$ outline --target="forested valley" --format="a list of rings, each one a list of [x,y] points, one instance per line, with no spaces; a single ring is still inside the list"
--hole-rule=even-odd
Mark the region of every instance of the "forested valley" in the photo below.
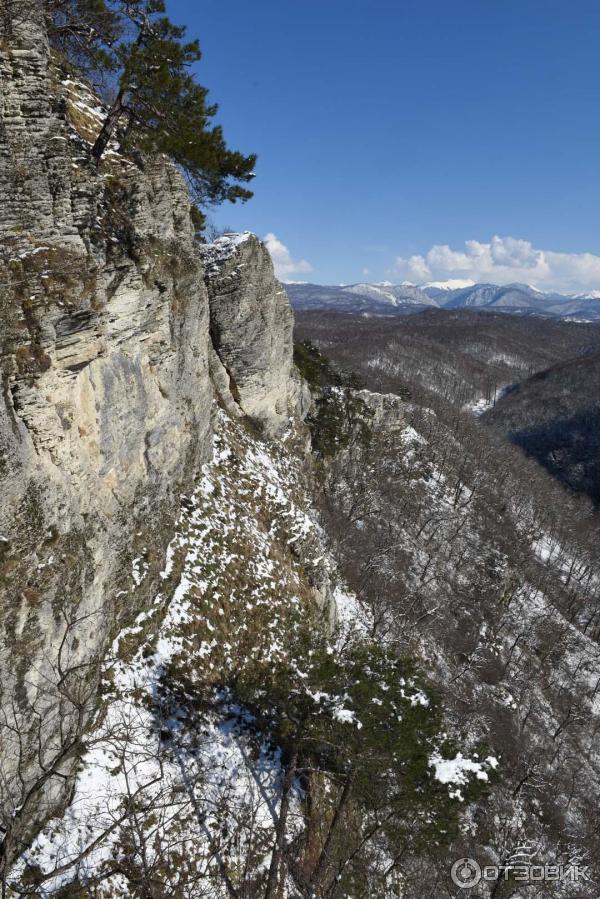
[[[600,856],[598,807],[600,680],[600,610],[598,605],[600,525],[597,506],[598,372],[599,327],[498,315],[437,310],[397,321],[328,312],[297,312],[296,353],[322,391],[311,426],[323,460],[322,506],[351,587],[373,615],[373,631],[381,639],[391,639],[430,664],[455,732],[474,744],[492,744],[501,761],[499,776],[454,845],[455,854],[503,864],[576,855],[595,865]],[[553,895],[548,885],[521,887],[517,895]],[[434,880],[427,895],[444,895],[444,879]],[[497,885],[493,896],[516,895],[506,882]],[[560,447],[562,464],[555,463],[555,445]],[[384,395],[374,406],[373,394]]]

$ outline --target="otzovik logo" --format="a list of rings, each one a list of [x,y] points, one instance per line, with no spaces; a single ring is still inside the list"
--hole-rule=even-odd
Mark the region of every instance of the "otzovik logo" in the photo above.
[[[537,865],[520,863],[497,866],[488,865],[482,868],[478,862],[471,858],[460,858],[453,865],[451,869],[451,876],[453,883],[461,889],[467,889],[477,886],[480,881],[491,882],[496,882],[500,880],[531,883],[540,882],[576,882],[581,881],[592,882],[589,873],[589,866],[583,866],[573,861],[566,864],[559,864]]]
[[[480,882],[482,875],[482,870],[479,864],[474,859],[466,858],[461,858],[454,863],[451,870],[451,876],[454,883],[462,889],[466,889],[475,886]]]

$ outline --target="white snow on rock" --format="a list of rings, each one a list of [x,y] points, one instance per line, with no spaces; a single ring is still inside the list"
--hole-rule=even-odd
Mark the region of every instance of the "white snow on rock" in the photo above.
[[[279,752],[265,744],[257,746],[248,729],[248,714],[235,706],[198,716],[172,703],[161,704],[163,677],[170,667],[196,669],[202,661],[210,668],[211,654],[218,653],[225,674],[236,666],[235,647],[218,633],[217,622],[222,619],[220,586],[241,562],[238,548],[246,542],[255,549],[243,568],[252,585],[233,599],[242,604],[249,627],[254,609],[266,613],[268,626],[257,636],[256,647],[266,658],[275,658],[282,648],[276,633],[298,600],[293,594],[294,572],[285,583],[285,568],[272,559],[271,544],[296,541],[310,540],[319,527],[303,507],[290,462],[281,454],[277,459],[252,439],[220,412],[213,461],[204,465],[195,495],[186,498],[176,533],[170,545],[162,577],[165,581],[179,565],[182,574],[165,615],[162,596],[116,639],[105,670],[104,685],[106,700],[101,719],[86,739],[87,751],[83,756],[71,804],[62,818],[50,821],[12,871],[12,883],[19,884],[26,864],[35,865],[50,876],[39,896],[48,897],[73,877],[71,862],[84,853],[77,866],[81,880],[120,855],[127,802],[135,802],[150,860],[165,841],[180,844],[182,853],[192,859],[208,899],[222,899],[214,834],[224,830],[235,834],[235,847],[227,849],[242,859],[271,843],[281,770]],[[109,875],[96,895],[110,897],[127,888],[120,874]],[[139,638],[155,616],[163,617],[155,641],[139,644]],[[198,620],[197,601],[212,605],[212,620]],[[208,635],[197,650],[188,633],[202,626]],[[145,568],[141,557],[133,561],[133,581],[141,582]],[[352,712],[337,709],[338,720],[355,721]],[[301,820],[293,797],[292,822]],[[132,656],[128,647],[135,638],[139,647]],[[273,519],[266,528],[262,516]]]
[[[340,632],[341,639],[345,640],[350,634],[366,636],[372,627],[372,615],[358,600],[355,594],[341,586],[337,586],[334,591],[334,596],[337,626]]]
[[[235,253],[237,247],[255,235],[249,231],[240,232],[240,233],[232,232],[223,234],[218,237],[211,243],[202,248],[203,255],[207,266],[218,267]]]

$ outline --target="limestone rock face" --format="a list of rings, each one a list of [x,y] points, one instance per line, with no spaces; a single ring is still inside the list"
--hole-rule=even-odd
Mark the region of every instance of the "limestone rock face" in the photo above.
[[[295,374],[292,359],[293,333],[293,316],[285,290],[274,276],[272,261],[266,248],[254,234],[247,233],[224,235],[204,249],[205,278],[208,290],[212,343],[227,376],[230,391],[243,413],[263,424],[269,432],[277,432],[288,420],[291,413],[304,410],[310,401],[305,388]]]
[[[371,426],[376,429],[385,425],[386,431],[393,431],[402,430],[406,425],[406,403],[398,395],[375,393],[365,389],[355,391],[355,395],[366,405],[371,416]]]
[[[205,251],[206,273],[190,217],[190,201],[182,176],[167,159],[132,161],[111,147],[99,168],[90,158],[90,145],[102,122],[102,110],[85,85],[62,73],[52,61],[44,31],[41,0],[7,0],[0,25],[0,466],[0,711],[8,708],[17,730],[32,726],[32,751],[22,775],[28,787],[49,763],[48,750],[35,750],[36,731],[51,742],[57,704],[69,704],[57,692],[66,664],[83,682],[118,630],[169,588],[162,576],[166,551],[183,495],[191,490],[200,465],[211,456],[215,390],[228,408],[255,417],[275,431],[299,405],[301,390],[292,373],[292,317],[283,288],[275,281],[268,253],[256,238],[231,239]],[[16,748],[6,730],[0,737],[0,781],[14,784],[17,794],[0,796],[0,811],[12,804],[33,827],[61,797],[60,782],[54,779],[26,809],[19,805]]]
[[[29,650],[53,644],[59,599],[72,598],[89,621],[90,642],[108,628],[93,619],[112,600],[118,608],[131,585],[131,559],[143,554],[150,572],[161,564],[169,521],[198,464],[209,453],[211,386],[208,368],[208,302],[189,214],[189,201],[181,177],[165,159],[141,166],[112,153],[100,170],[89,160],[89,144],[81,134],[99,117],[96,102],[84,89],[52,68],[42,26],[34,15],[23,21],[14,18],[2,54],[2,126],[0,152],[0,234],[2,238],[2,358],[3,402],[0,414],[3,483],[0,530],[4,537],[3,586],[11,602],[2,601],[0,615],[15,636],[27,634]],[[80,118],[69,115],[78,104]]]

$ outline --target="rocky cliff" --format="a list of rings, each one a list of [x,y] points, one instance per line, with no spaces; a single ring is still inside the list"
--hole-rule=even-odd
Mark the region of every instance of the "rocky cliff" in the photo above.
[[[190,201],[179,171],[166,159],[126,159],[113,147],[99,168],[90,160],[90,144],[103,113],[86,87],[52,62],[38,3],[7,4],[0,47],[0,338],[2,397],[0,408],[0,589],[3,801],[8,808],[27,804],[19,813],[24,820],[43,818],[50,811],[39,798],[60,799],[74,744],[63,754],[59,726],[74,734],[85,720],[85,704],[94,694],[95,663],[118,629],[136,616],[164,587],[164,558],[182,496],[191,490],[199,465],[211,456],[215,401],[259,421],[265,430],[275,433],[301,405],[301,390],[292,373],[292,317],[284,291],[275,280],[267,251],[254,236],[224,237],[201,253],[190,218]]]
[[[269,431],[275,431],[287,422],[291,409],[305,410],[310,398],[296,373],[292,361],[293,331],[293,317],[286,292],[274,276],[272,263],[267,249],[248,233],[235,236],[223,236],[204,249],[205,276],[209,302],[211,339],[217,359],[227,376],[227,388],[222,392],[233,397],[241,412],[261,423]]]

